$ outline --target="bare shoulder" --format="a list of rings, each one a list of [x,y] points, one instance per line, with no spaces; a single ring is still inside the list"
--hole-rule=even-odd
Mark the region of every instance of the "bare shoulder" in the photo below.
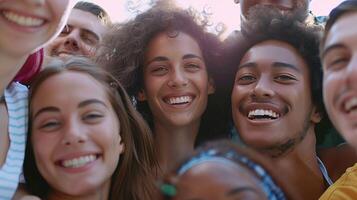
[[[357,154],[354,148],[348,144],[344,143],[337,146],[328,148],[324,148],[318,149],[318,155],[323,162],[326,167],[329,174],[332,180],[335,181],[345,172],[347,168],[352,167],[356,162],[357,164]]]

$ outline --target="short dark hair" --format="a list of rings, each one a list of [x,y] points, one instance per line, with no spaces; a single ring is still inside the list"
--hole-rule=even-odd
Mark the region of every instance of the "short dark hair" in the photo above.
[[[168,7],[164,4],[158,4],[145,12],[136,16],[134,19],[124,24],[118,25],[112,29],[104,40],[102,47],[97,56],[98,62],[102,63],[123,85],[127,90],[130,95],[135,97],[143,88],[143,72],[145,52],[150,41],[158,34],[163,32],[167,33],[171,37],[177,37],[178,32],[184,32],[193,38],[198,44],[202,52],[209,76],[215,81],[216,77],[217,71],[223,71],[218,67],[224,67],[216,62],[220,52],[221,44],[217,36],[206,31],[207,23],[200,23],[197,15],[189,10],[184,10],[174,7]],[[209,96],[207,108],[202,117],[199,133],[197,137],[196,142],[200,143],[201,140],[210,139],[221,137],[225,134],[226,121],[222,118],[223,114],[220,103],[219,94],[216,92]],[[153,126],[151,112],[146,102],[139,102],[137,107],[151,126]]]
[[[320,50],[321,48],[321,51],[325,44],[326,38],[331,28],[338,19],[343,15],[350,12],[357,12],[357,0],[346,0],[333,9],[330,13],[328,19],[326,23],[324,35],[321,41]]]
[[[88,2],[83,1],[79,1],[74,7],[74,9],[78,9],[83,11],[88,12],[92,14],[102,21],[103,24],[106,25],[111,25],[112,23],[110,18],[108,14],[103,8],[96,4]]]
[[[265,12],[255,13],[256,16],[251,18],[248,24],[249,25],[243,32],[239,44],[238,42],[230,46],[229,50],[226,52],[225,59],[229,68],[227,73],[229,77],[225,83],[229,89],[230,93],[232,91],[235,75],[237,71],[237,67],[245,54],[249,49],[258,44],[268,40],[277,40],[288,44],[295,48],[307,64],[310,76],[311,94],[313,103],[322,117],[322,121],[316,126],[316,131],[318,139],[322,139],[326,131],[332,126],[326,113],[323,102],[322,91],[322,68],[319,56],[319,43],[322,30],[321,26],[310,25],[300,22],[293,16],[288,16],[270,9],[267,9]]]

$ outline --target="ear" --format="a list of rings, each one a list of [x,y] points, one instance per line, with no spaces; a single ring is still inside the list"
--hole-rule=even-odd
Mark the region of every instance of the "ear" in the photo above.
[[[208,81],[208,85],[209,83],[208,88],[208,94],[214,94],[215,92],[216,87],[215,89],[215,87],[214,80],[210,77]]]
[[[142,88],[138,93],[137,96],[138,101],[146,101],[147,100],[145,92],[144,92]]]
[[[312,112],[311,117],[311,121],[316,124],[320,122],[322,118],[321,113],[317,110],[316,106],[314,106]]]

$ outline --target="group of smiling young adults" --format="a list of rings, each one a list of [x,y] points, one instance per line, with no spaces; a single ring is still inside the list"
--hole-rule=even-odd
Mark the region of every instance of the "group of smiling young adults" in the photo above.
[[[162,199],[191,200],[258,199],[328,199],[345,200],[357,198],[356,154],[357,146],[356,125],[357,87],[357,28],[353,25],[357,15],[357,0],[346,0],[332,10],[326,24],[317,24],[309,11],[310,0],[236,0],[241,9],[241,30],[234,32],[223,42],[215,35],[207,31],[209,24],[192,11],[178,8],[169,0],[160,0],[151,8],[125,23],[112,24],[105,11],[95,4],[73,0],[0,0],[0,90],[0,199],[96,199],[155,200]],[[318,148],[317,138],[321,138],[335,128],[347,142],[327,148]]]

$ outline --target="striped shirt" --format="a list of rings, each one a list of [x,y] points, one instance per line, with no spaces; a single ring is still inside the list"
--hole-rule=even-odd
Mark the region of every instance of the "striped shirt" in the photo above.
[[[11,199],[15,192],[19,182],[19,178],[22,171],[22,167],[24,158],[26,139],[28,121],[28,88],[18,83],[13,82],[5,91],[5,100],[7,107],[9,119],[8,134],[9,132],[10,143],[5,162],[0,169],[0,200],[6,200]]]

